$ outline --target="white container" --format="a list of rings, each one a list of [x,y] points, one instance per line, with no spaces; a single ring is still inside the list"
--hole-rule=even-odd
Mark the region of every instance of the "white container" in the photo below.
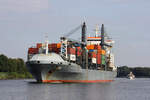
[[[70,60],[72,61],[76,61],[76,56],[72,54],[70,54]]]
[[[92,58],[92,63],[96,64],[96,58]]]

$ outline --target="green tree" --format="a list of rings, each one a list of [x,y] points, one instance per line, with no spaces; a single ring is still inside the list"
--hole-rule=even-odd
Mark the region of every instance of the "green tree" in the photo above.
[[[8,59],[5,55],[1,54],[0,57],[0,72],[7,72],[8,68]]]

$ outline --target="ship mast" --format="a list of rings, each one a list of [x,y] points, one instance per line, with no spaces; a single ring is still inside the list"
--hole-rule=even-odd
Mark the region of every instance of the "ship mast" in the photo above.
[[[87,69],[88,69],[88,55],[86,47],[87,40],[86,35],[86,30],[87,30],[85,22],[84,22],[82,26],[82,33],[81,38],[82,38],[81,42],[85,44],[83,44],[81,45],[82,51],[83,49],[82,54],[82,68]]]
[[[103,51],[105,51],[105,37],[104,24],[102,24],[101,29],[101,43],[100,44],[102,49],[101,60],[101,67],[104,67],[105,70],[107,70],[106,61],[105,62],[106,57],[105,59],[105,54],[103,54]]]
[[[45,52],[47,56],[48,52],[48,36],[46,32],[45,37],[45,42],[46,52]]]

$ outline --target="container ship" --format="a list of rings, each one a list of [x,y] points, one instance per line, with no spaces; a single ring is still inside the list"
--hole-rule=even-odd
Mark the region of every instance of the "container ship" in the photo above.
[[[26,64],[28,69],[37,81],[37,82],[48,83],[46,82],[53,83],[90,83],[105,82],[109,82],[113,81],[117,74],[116,68],[114,64],[114,55],[112,51],[112,46],[113,48],[114,41],[105,34],[104,28],[104,24],[102,24],[100,32],[97,26],[96,28],[95,37],[87,37],[87,32],[86,34],[87,28],[85,22],[78,28],[79,29],[81,29],[81,40],[79,41],[69,38],[68,35],[73,34],[77,29],[76,29],[64,36],[60,37],[60,42],[58,43],[51,43],[47,40],[43,43],[37,43],[36,46],[28,48],[28,55]]]

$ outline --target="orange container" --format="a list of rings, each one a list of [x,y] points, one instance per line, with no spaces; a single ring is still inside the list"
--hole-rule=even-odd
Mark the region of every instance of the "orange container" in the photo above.
[[[61,48],[61,43],[57,43],[57,48]]]
[[[94,45],[87,45],[87,49],[89,50],[90,49],[94,49]]]
[[[104,55],[106,54],[106,51],[105,50],[101,50],[101,54]]]
[[[42,43],[37,43],[37,48],[41,48],[42,47]]]
[[[98,49],[97,52],[101,54],[101,49]]]

